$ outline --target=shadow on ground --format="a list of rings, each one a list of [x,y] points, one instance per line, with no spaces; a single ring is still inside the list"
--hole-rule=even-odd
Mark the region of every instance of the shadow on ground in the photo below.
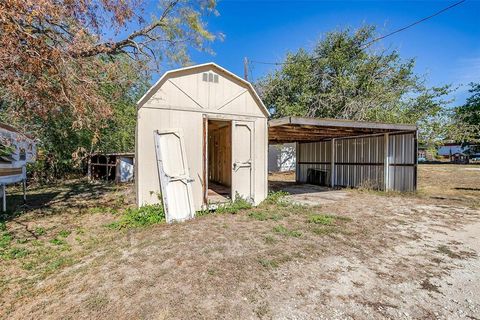
[[[24,202],[23,195],[21,188],[11,188],[11,192],[7,188],[7,211],[0,214],[0,221],[8,221],[20,216],[39,209],[43,209],[47,210],[53,207],[59,208],[63,207],[67,207],[71,209],[79,209],[89,207],[89,203],[92,203],[101,198],[106,192],[114,190],[116,186],[111,183],[89,183],[85,181],[74,181],[76,182],[67,183],[59,185],[55,184],[39,187],[27,188],[26,202]],[[59,210],[55,210],[47,213],[57,212]],[[42,214],[38,212],[35,214]]]

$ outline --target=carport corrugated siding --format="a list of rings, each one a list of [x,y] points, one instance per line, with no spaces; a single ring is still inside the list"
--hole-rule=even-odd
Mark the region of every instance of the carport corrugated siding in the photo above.
[[[298,171],[297,181],[304,183],[307,181],[307,175],[308,169],[312,168],[327,171],[327,181],[330,181],[331,177],[330,162],[331,164],[331,141],[325,141],[323,142],[303,143],[299,143],[298,146],[297,173]]]
[[[389,173],[390,177],[389,182],[389,188],[393,190],[402,191],[415,191],[416,181],[415,171],[416,155],[415,134],[413,133],[406,134],[390,135],[389,138]]]
[[[335,186],[353,187],[366,186],[381,189],[385,189],[384,169],[385,145],[384,135],[366,137],[335,139]],[[415,187],[415,134],[394,134],[389,137],[389,186],[391,190],[406,191],[413,191]],[[331,140],[322,142],[304,143],[298,143],[297,181],[303,183],[307,181],[308,169],[313,168],[327,171],[327,181],[331,182]]]
[[[335,157],[335,162],[336,176],[335,185],[349,187],[358,187],[362,185],[367,185],[379,188],[383,188],[383,176],[384,172],[383,168],[384,140],[382,135],[373,137],[342,139],[336,140]]]

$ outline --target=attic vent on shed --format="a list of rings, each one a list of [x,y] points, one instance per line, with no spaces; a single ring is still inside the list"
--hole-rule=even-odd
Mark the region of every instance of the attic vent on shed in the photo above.
[[[207,73],[203,73],[202,76],[202,80],[206,82],[210,82],[217,83],[219,82],[219,78],[218,74],[214,74],[214,73],[209,72]]]

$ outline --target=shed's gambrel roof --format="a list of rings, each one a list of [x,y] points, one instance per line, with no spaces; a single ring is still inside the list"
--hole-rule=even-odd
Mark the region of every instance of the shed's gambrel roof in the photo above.
[[[212,62],[196,65],[175,69],[166,72],[162,76],[140,99],[137,103],[137,108],[139,109],[160,89],[161,85],[164,81],[178,73],[190,70],[199,69],[209,67],[216,70],[224,75],[232,78],[246,85],[250,93],[260,107],[265,116],[269,118],[270,114],[255,90],[251,83],[245,80],[231,72]]]

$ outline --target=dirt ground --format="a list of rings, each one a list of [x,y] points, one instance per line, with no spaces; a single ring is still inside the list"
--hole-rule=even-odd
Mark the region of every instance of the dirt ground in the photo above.
[[[185,223],[119,230],[105,227],[120,215],[125,207],[132,206],[132,186],[88,185],[77,181],[30,191],[30,209],[8,216],[3,232],[3,245],[10,250],[0,261],[0,318],[14,319],[296,319],[480,319],[480,166],[444,165],[419,165],[419,190],[416,195],[356,190],[326,191],[319,201],[308,206],[290,202],[272,200],[254,209],[244,210],[236,214],[206,215]],[[283,177],[275,176],[272,180],[292,179],[287,174]],[[308,194],[297,193],[290,196],[305,198]]]

